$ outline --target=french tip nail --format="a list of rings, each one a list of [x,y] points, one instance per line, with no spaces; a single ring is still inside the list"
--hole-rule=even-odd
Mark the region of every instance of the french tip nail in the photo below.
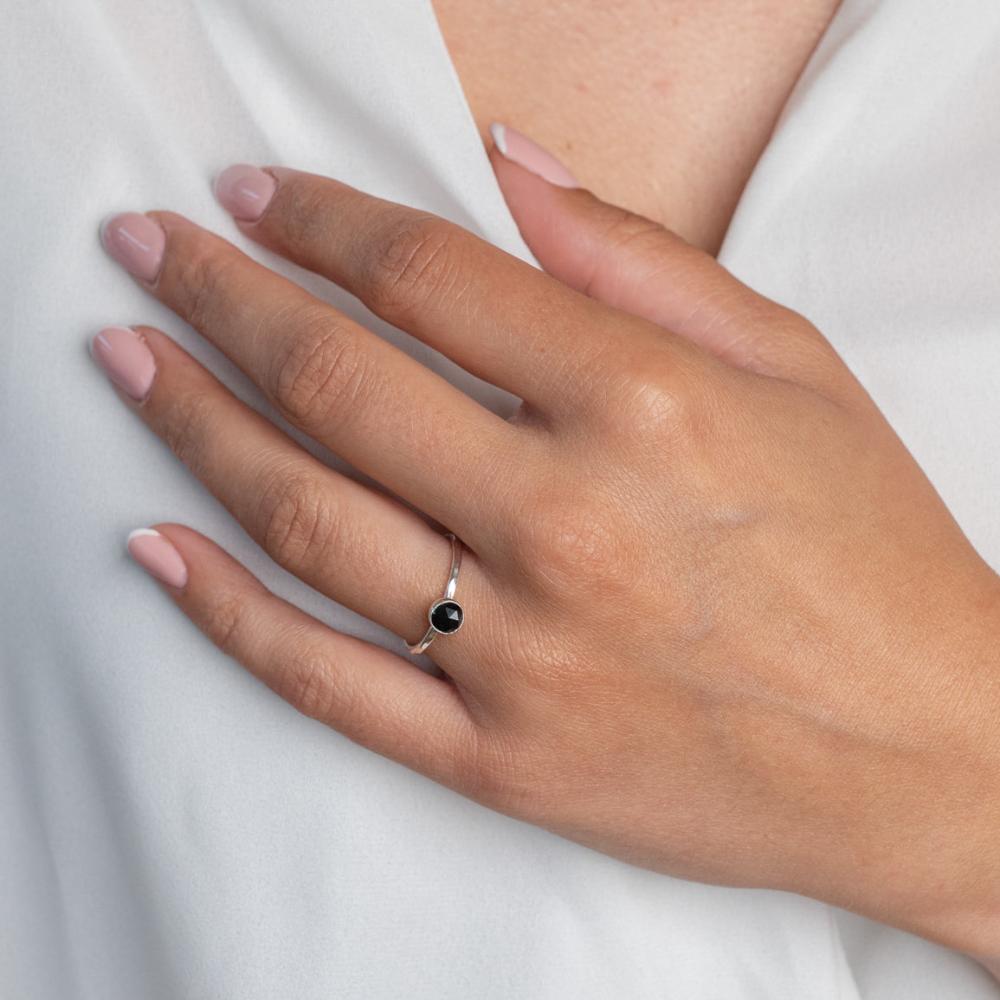
[[[148,573],[166,585],[179,589],[186,585],[188,577],[187,567],[177,548],[159,532],[151,528],[139,528],[130,532],[127,539],[126,546],[129,555]]]
[[[99,224],[98,231],[99,238],[101,243],[104,247],[108,247],[107,230],[109,225],[120,213],[110,213],[103,217]]]
[[[505,158],[556,186],[566,188],[577,188],[581,185],[566,166],[551,153],[532,139],[516,129],[501,123],[493,123],[489,128],[497,149]]]
[[[137,528],[130,531],[126,540],[126,548],[130,546],[134,539],[142,537],[163,537],[159,532],[151,528]]]
[[[503,155],[507,155],[506,128],[501,122],[492,122],[489,127],[489,131],[494,144],[498,150]]]
[[[110,345],[102,330],[90,337],[87,341],[87,347],[90,358],[103,367],[102,354],[107,354],[110,350]]]

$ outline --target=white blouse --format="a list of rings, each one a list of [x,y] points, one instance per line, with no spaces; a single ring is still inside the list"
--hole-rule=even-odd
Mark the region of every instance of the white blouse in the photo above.
[[[256,390],[210,346],[123,275],[99,250],[97,224],[110,211],[170,207],[206,224],[369,323],[500,411],[513,402],[367,315],[341,292],[246,242],[210,195],[209,178],[230,161],[281,163],[330,175],[443,215],[528,258],[501,198],[427,0],[48,0],[5,0],[0,48],[0,297],[5,313],[0,354],[0,996],[18,998],[341,1000],[744,1000],[983,1000],[1000,996],[1000,985],[968,958],[789,893],[708,887],[637,869],[476,805],[302,717],[211,646],[124,553],[127,530],[159,520],[181,520],[215,538],[279,593],[332,624],[397,649],[400,640],[322,598],[269,562],[219,505],[120,402],[87,356],[86,339],[103,324],[148,322],[166,329],[252,403],[269,412]],[[721,257],[740,277],[816,320],[872,392],[985,556],[1000,566],[1000,463],[994,460],[1000,415],[1000,8],[994,0],[846,0],[796,92],[739,208]]]

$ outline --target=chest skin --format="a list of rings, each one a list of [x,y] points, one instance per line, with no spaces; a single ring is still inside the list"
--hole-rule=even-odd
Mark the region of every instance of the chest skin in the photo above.
[[[603,198],[653,218],[713,253],[718,250],[741,192],[798,77],[837,8],[839,0],[595,0],[433,0],[439,23],[479,128],[485,133],[491,121],[499,119],[525,132],[563,159],[582,183]]]

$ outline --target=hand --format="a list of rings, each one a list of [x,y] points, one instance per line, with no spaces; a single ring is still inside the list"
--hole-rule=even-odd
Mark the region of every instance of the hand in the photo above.
[[[698,880],[801,892],[972,951],[1000,948],[999,695],[994,661],[1000,626],[1000,588],[911,457],[827,341],[805,319],[745,288],[712,259],[652,223],[535,176],[493,151],[495,170],[524,236],[549,274],[541,273],[443,220],[372,197],[332,180],[284,168],[230,168],[218,191],[246,236],[354,293],[371,311],[524,401],[513,420],[502,420],[406,354],[211,233],[173,212],[117,215],[102,232],[107,246],[154,295],[230,356],[261,388],[285,418],[395,495],[390,496],[330,469],[244,404],[159,330],[104,330],[93,347],[134,411],[159,434],[277,562],[331,598],[416,641],[448,572],[450,543],[414,508],[458,535],[467,546],[457,592],[468,620],[428,650],[443,673],[427,674],[393,653],[334,631],[273,595],[209,539],[175,524],[133,538],[130,549],[209,638],[306,714],[478,801],[639,865]]]

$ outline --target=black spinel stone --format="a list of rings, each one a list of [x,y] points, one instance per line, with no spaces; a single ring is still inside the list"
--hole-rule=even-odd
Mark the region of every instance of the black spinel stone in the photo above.
[[[454,633],[462,624],[464,615],[461,606],[453,600],[442,600],[433,606],[430,616],[430,623],[437,632],[444,634]]]

